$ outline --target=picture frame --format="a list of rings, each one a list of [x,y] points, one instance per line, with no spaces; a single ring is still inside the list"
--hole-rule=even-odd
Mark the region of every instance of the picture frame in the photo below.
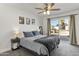
[[[35,19],[32,19],[32,24],[35,24]]]
[[[26,18],[26,24],[29,25],[30,25],[30,18]]]
[[[20,16],[19,17],[19,24],[24,24],[24,17]]]

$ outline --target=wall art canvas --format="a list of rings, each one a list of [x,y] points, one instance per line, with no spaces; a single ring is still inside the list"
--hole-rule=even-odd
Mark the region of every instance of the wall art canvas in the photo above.
[[[19,24],[24,24],[24,17],[19,16]]]
[[[35,19],[32,19],[32,24],[35,24]]]
[[[26,24],[29,25],[30,25],[30,18],[26,18]]]

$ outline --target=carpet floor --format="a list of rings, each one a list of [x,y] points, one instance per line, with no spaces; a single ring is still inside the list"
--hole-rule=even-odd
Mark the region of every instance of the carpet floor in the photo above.
[[[61,42],[60,40],[59,48],[54,49],[51,53],[50,55],[53,56],[79,56],[79,46],[70,45],[69,38],[67,37],[61,37]],[[32,53],[27,50],[23,48],[18,49],[13,51],[8,51],[1,54],[0,55],[1,56],[34,56]]]

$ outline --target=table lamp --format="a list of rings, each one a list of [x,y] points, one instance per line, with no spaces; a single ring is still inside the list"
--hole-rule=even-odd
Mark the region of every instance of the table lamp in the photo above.
[[[19,38],[20,34],[19,28],[14,28],[14,34],[15,38]]]

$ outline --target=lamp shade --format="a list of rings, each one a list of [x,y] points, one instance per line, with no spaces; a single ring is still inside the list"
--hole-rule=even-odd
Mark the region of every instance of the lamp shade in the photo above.
[[[19,28],[15,27],[13,30],[14,35],[15,37],[19,37],[20,33]]]

